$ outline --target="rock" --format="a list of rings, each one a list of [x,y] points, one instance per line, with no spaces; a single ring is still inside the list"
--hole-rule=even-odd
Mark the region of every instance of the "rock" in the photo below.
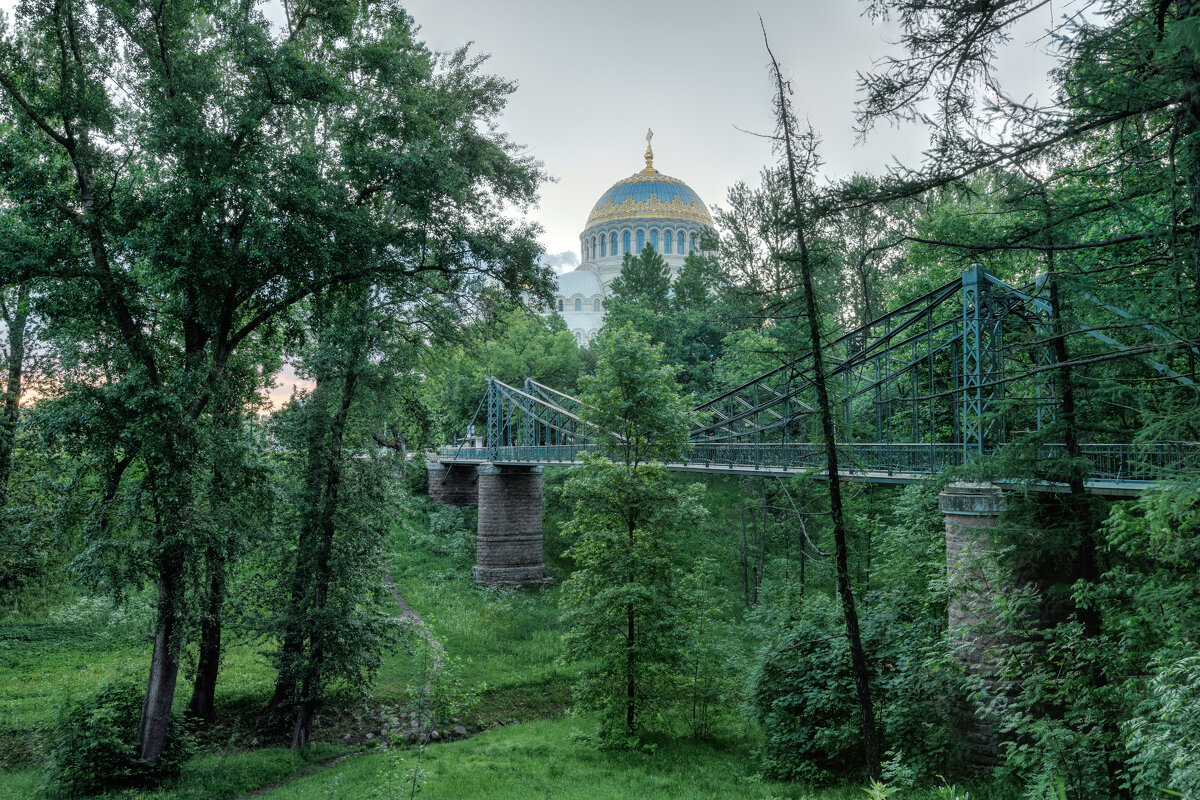
[[[437,740],[441,737],[437,730],[432,730],[429,735],[430,740]]]
[[[456,725],[453,729],[454,734],[457,736],[464,737],[469,735],[468,730],[464,726],[460,725]]]

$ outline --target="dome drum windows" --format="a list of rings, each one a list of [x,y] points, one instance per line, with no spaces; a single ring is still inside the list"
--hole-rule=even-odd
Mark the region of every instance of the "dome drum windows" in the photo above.
[[[613,256],[617,256],[617,236],[615,232],[610,234],[610,250]]]
[[[601,234],[600,239],[600,257],[604,258],[607,254],[607,250],[606,246],[607,242],[607,237]]]
[[[564,300],[560,298],[557,303],[558,309],[560,313],[564,311]]]
[[[640,254],[645,246],[645,230],[639,229],[636,233],[636,237],[637,245],[636,254]]]
[[[663,235],[663,241],[664,247],[663,252],[666,254],[672,254],[673,234],[670,230],[664,230]]]
[[[685,254],[685,233],[681,229],[678,233],[678,252],[681,256]]]
[[[597,313],[601,312],[601,300],[598,298],[594,298],[593,303],[593,311]]]
[[[577,313],[582,311],[582,299],[577,297],[574,301],[574,309]]]
[[[650,245],[655,251],[659,251],[659,231],[656,229],[652,229],[650,232]]]
[[[623,234],[623,252],[627,254],[631,252],[631,235],[629,231],[625,231]]]

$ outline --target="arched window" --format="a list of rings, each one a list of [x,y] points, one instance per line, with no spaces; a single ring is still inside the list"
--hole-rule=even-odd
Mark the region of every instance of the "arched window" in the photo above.
[[[650,244],[657,252],[659,248],[659,231],[656,229],[650,231]]]
[[[672,254],[673,235],[671,231],[668,230],[663,233],[664,253],[667,254]]]
[[[600,256],[604,258],[607,254],[607,250],[606,246],[607,242],[607,237],[601,234],[600,241]]]
[[[576,298],[574,302],[575,306],[575,312],[582,312],[582,302],[581,298]]]
[[[644,248],[645,244],[645,230],[638,230],[636,234],[637,240],[637,248],[636,253],[640,254]]]
[[[593,302],[593,312],[601,312],[601,302],[599,298],[595,298]]]
[[[623,253],[630,253],[631,248],[630,245],[630,231],[625,231],[623,235]]]
[[[564,309],[564,303],[563,299],[560,298],[558,301],[558,311],[563,313]]]
[[[610,235],[610,250],[613,256],[617,255],[617,236],[615,232]]]
[[[597,256],[597,243],[596,238],[594,235],[591,240],[591,258],[594,260]]]
[[[685,236],[684,231],[678,231],[678,253],[682,255],[685,254]]]
[[[689,247],[690,251],[695,251],[696,247],[696,237],[695,233],[691,233],[690,238]]]

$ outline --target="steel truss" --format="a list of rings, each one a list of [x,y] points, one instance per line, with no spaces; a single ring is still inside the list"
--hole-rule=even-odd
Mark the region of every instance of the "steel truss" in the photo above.
[[[1014,437],[1036,443],[1040,457],[1054,458],[1063,448],[1036,435],[1054,423],[1057,400],[1052,317],[1043,279],[1019,289],[975,266],[956,279],[863,325],[822,344],[830,394],[836,405],[836,442],[849,471],[884,480],[896,474],[929,475],[997,451]],[[823,465],[811,349],[796,359],[697,406],[684,466],[820,471]],[[586,421],[582,401],[529,379],[519,389],[489,377],[487,385],[487,440],[484,449],[458,449],[456,458],[497,462],[572,463],[596,447],[596,428]],[[1150,358],[1150,341],[1170,353],[1200,353],[1160,324],[1142,320],[1087,292],[1075,292],[1071,301],[1085,305],[1098,324],[1072,326],[1072,335],[1109,354],[1134,356],[1159,376],[1194,391],[1197,384],[1173,367]],[[1127,441],[1086,441],[1081,447],[1095,477],[1117,482],[1154,480],[1182,467],[1200,467],[1196,442],[1137,447]],[[1137,335],[1141,340],[1128,345],[1106,331]]]

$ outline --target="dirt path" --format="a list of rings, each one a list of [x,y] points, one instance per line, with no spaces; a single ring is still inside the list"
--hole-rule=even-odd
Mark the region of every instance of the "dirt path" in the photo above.
[[[397,604],[400,608],[403,616],[413,621],[419,626],[428,629],[422,618],[407,602],[403,596],[399,593],[390,569],[390,567],[385,567],[385,580],[389,589]]]

